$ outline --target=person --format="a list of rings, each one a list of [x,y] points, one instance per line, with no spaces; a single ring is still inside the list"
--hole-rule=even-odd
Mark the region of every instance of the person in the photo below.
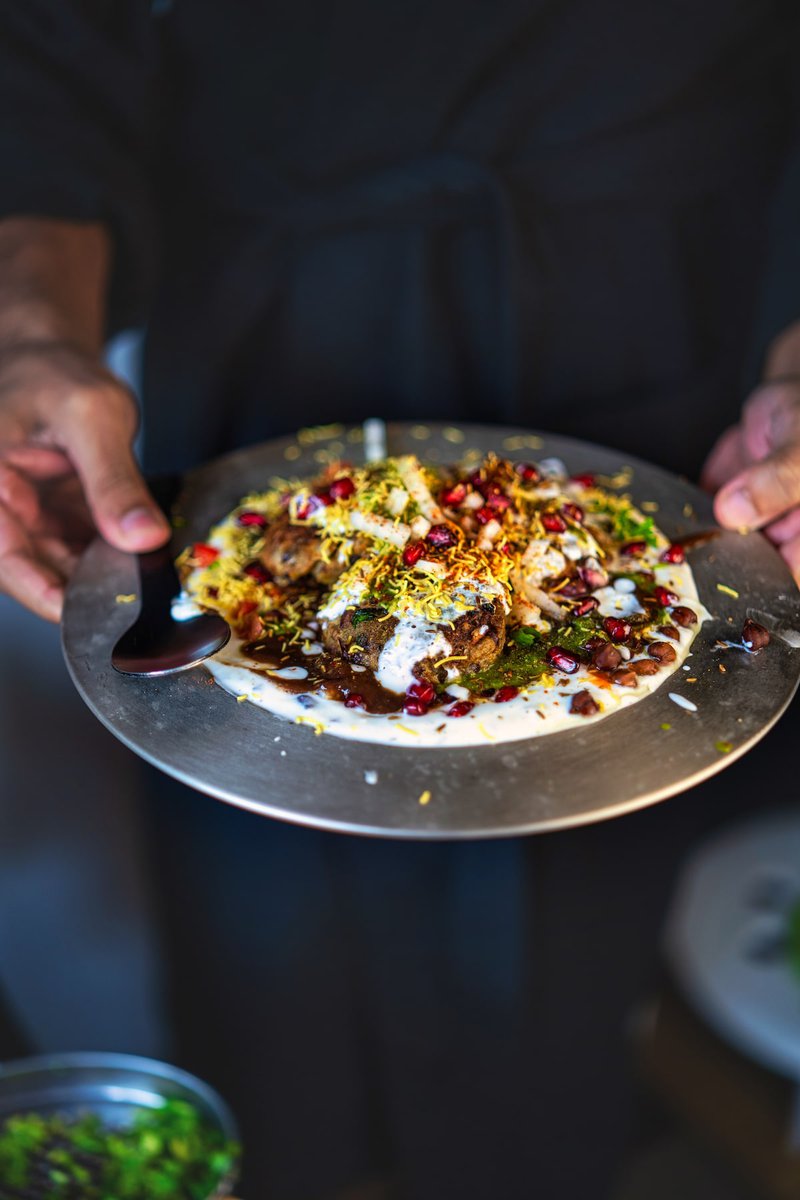
[[[765,529],[800,582],[800,297],[787,279],[769,332],[763,377],[745,401],[747,350],[764,269],[770,205],[796,143],[798,14],[789,2],[650,6],[615,0],[509,0],[488,4],[280,6],[44,0],[26,6],[0,1],[0,145],[6,165],[0,186],[0,588],[48,620],[58,620],[75,557],[94,529],[123,551],[150,550],[168,537],[132,450],[138,420],[134,398],[101,362],[109,331],[147,322],[142,398],[145,469],[179,470],[235,446],[330,420],[357,422],[367,415],[526,424],[603,442],[696,477],[702,466],[723,526]],[[364,1167],[392,1161],[404,1200],[528,1197],[533,1178],[544,1195],[600,1194],[621,1134],[621,1105],[581,1105],[582,1071],[564,1058],[566,1013],[594,1085],[609,1072],[606,1042],[652,949],[674,857],[723,801],[712,799],[620,823],[622,829],[476,847],[373,846],[269,825],[165,785],[156,815],[176,997],[191,1064],[206,1064],[243,1104],[256,1195],[315,1197]],[[648,880],[623,853],[646,828],[664,835]],[[603,994],[587,928],[615,947]],[[569,1123],[593,1139],[595,1155],[570,1155]],[[570,928],[585,952],[579,968],[559,940]],[[575,998],[593,979],[595,1023]],[[206,977],[210,973],[240,980],[236,995]],[[530,1089],[537,1070],[550,1095]],[[642,909],[627,910],[638,885]]]

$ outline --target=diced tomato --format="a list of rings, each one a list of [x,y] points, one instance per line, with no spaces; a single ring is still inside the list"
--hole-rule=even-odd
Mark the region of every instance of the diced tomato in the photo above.
[[[215,548],[207,544],[198,542],[193,545],[192,552],[192,556],[198,566],[203,567],[208,566],[218,558],[220,552]]]

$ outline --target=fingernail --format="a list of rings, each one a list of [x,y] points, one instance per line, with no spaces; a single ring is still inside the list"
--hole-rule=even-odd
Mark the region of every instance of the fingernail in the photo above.
[[[165,520],[156,512],[150,508],[143,506],[138,506],[130,510],[119,519],[119,527],[124,534],[129,535],[163,533],[167,528]]]
[[[721,514],[726,524],[733,528],[746,529],[752,528],[757,522],[757,513],[752,503],[749,492],[744,489],[739,489],[720,497],[719,506]]]
[[[44,606],[47,610],[47,619],[56,622],[60,621],[62,613],[64,594],[63,587],[51,586],[46,589],[43,595]]]

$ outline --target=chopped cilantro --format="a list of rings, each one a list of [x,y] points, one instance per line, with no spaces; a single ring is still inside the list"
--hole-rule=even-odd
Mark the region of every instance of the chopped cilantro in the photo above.
[[[533,646],[537,641],[541,640],[539,635],[531,629],[526,627],[521,627],[510,634],[510,639],[517,644],[521,646]]]
[[[382,608],[359,608],[353,613],[352,622],[354,626],[380,618],[386,614],[386,610]]]
[[[621,542],[626,542],[644,540],[650,547],[657,547],[658,541],[653,516],[638,517],[629,499],[625,497],[606,496],[594,500],[590,505],[590,511],[606,514],[610,519],[610,531],[615,539]]]
[[[645,516],[639,521],[634,515],[631,509],[620,508],[612,517],[612,530],[614,537],[624,542],[643,540],[651,547],[657,546],[658,542],[652,516]]]
[[[195,1106],[180,1100],[170,1100],[157,1110],[138,1110],[130,1127],[108,1130],[97,1115],[88,1113],[74,1120],[28,1112],[7,1118],[0,1128],[0,1181],[21,1194],[57,1200],[140,1200],[141,1196],[158,1197],[162,1200],[204,1200],[215,1191],[237,1161],[240,1147],[226,1142],[220,1133],[209,1126]]]

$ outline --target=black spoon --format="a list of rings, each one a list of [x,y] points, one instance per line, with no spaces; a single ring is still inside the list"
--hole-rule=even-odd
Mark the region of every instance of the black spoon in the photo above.
[[[231,630],[222,617],[212,613],[200,613],[183,618],[173,615],[172,603],[182,589],[175,567],[172,548],[169,544],[161,549],[138,555],[141,607],[135,622],[118,640],[112,652],[111,660],[113,668],[123,674],[150,677],[173,673],[194,667],[221,649],[229,641]],[[181,481],[178,475],[149,481],[150,490],[169,519],[171,506],[180,491]]]

